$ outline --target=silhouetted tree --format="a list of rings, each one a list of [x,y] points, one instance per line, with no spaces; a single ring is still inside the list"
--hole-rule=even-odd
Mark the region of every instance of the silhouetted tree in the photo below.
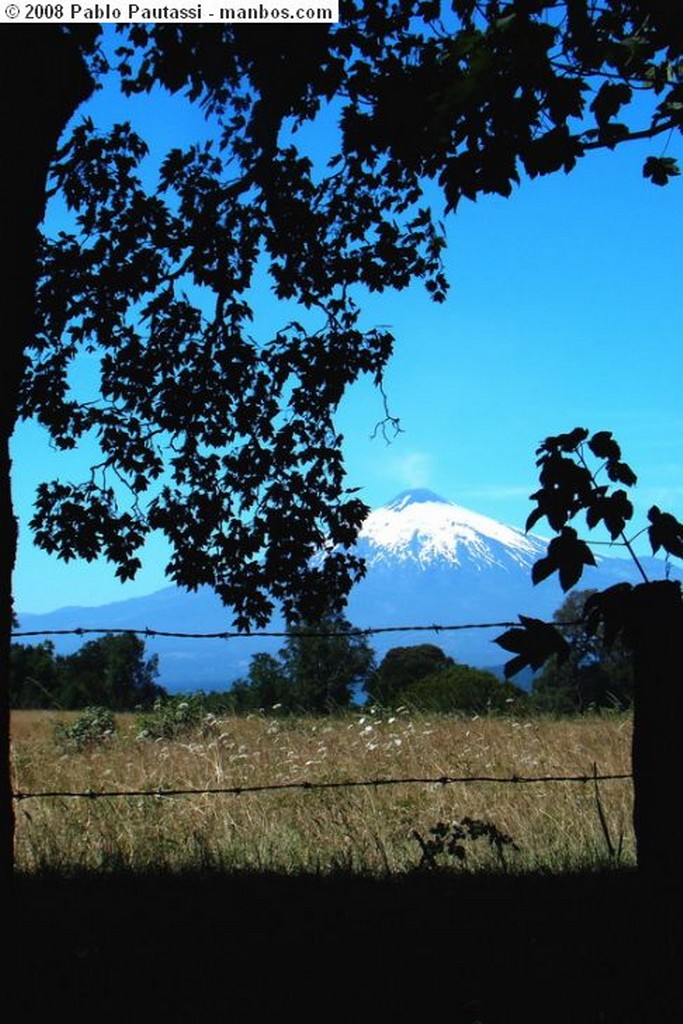
[[[362,689],[375,667],[373,651],[366,636],[361,631],[355,631],[342,615],[330,615],[316,623],[306,623],[292,628],[280,655],[287,683],[282,699],[291,710],[299,710],[315,713],[327,713],[349,706],[356,690]]]
[[[435,674],[426,676],[406,688],[400,698],[408,705],[423,711],[443,713],[459,713],[469,715],[482,715],[494,712],[510,712],[522,710],[526,703],[526,695],[524,691],[508,682],[502,682],[493,673],[461,664],[452,664]]]
[[[34,645],[12,644],[10,653],[9,676],[9,698],[11,709],[57,708],[64,707],[61,699],[58,664],[53,643],[49,641]]]
[[[274,705],[287,706],[287,697],[289,685],[284,667],[280,659],[268,653],[258,653],[251,658],[247,679],[241,679],[234,683],[229,693],[235,711],[242,712],[258,709],[271,710]]]
[[[353,629],[344,617],[338,614],[328,616],[315,623],[304,623],[290,628],[287,641],[276,657],[265,653],[256,654],[251,660],[247,678],[238,680],[227,694],[233,709],[239,713],[256,709],[271,710],[275,708],[284,713],[303,713],[326,714],[349,706],[356,691],[363,687],[374,668],[374,653],[363,633]]]
[[[206,582],[234,609],[238,623],[264,622],[277,600],[294,617],[314,619],[337,598],[338,606],[363,568],[346,550],[367,510],[344,490],[343,462],[333,416],[347,385],[366,372],[379,384],[394,341],[386,330],[361,329],[357,288],[403,288],[420,278],[437,301],[447,288],[439,261],[444,239],[423,198],[422,181],[436,181],[449,209],[484,192],[509,195],[520,176],[569,171],[586,152],[679,128],[683,117],[677,68],[682,49],[679,22],[669,4],[629,0],[606,0],[600,5],[456,0],[445,24],[438,3],[404,0],[386,6],[361,0],[343,5],[340,25],[308,28],[122,25],[118,71],[124,91],[182,90],[216,120],[216,144],[170,153],[148,191],[138,176],[146,145],[124,125],[102,133],[85,121],[61,144],[63,130],[108,63],[98,47],[100,26],[5,26],[1,97],[5,140],[1,227],[9,270],[0,375],[0,521],[6,541],[0,567],[2,659],[8,665],[11,627],[11,582],[16,535],[9,485],[9,441],[18,415],[38,417],[59,449],[73,448],[85,435],[95,436],[102,453],[100,465],[83,483],[49,482],[40,489],[34,527],[39,545],[64,557],[109,558],[122,580],[134,576],[147,534],[160,529],[172,544],[168,576],[190,589]],[[257,263],[267,268],[275,293],[310,314],[287,322],[269,339],[251,338],[249,292]],[[326,168],[315,167],[295,133],[329,103],[339,107],[337,152]],[[85,402],[70,391],[70,362],[85,349],[101,359],[101,393]],[[55,240],[38,239],[49,184],[74,214],[74,227]],[[649,157],[643,172],[658,185],[678,171],[672,157]],[[6,765],[2,781],[2,822],[11,824],[11,788]],[[7,700],[0,713],[0,743],[10,749]],[[650,105],[630,102],[643,85],[649,89]],[[310,561],[325,539],[331,542],[323,561]],[[1,847],[9,867],[11,826]]]
[[[0,98],[3,133],[3,165],[0,192],[0,234],[5,253],[3,320],[3,344],[0,348],[0,527],[3,539],[0,549],[0,665],[7,680],[10,655],[12,619],[12,576],[16,555],[17,526],[13,511],[10,478],[11,466],[10,443],[18,415],[20,388],[29,357],[27,347],[36,334],[35,305],[39,243],[38,228],[45,211],[48,169],[69,118],[92,91],[93,81],[85,63],[100,27],[70,33],[57,26],[0,26],[4,57],[0,69]],[[13,841],[13,804],[9,758],[10,747],[8,686],[4,686],[0,703],[0,746],[3,758],[0,781],[0,870],[5,878],[12,869]]]
[[[155,681],[158,674],[158,655],[146,659],[144,640],[133,634],[111,634],[85,643],[81,648],[72,654],[59,659],[58,667],[62,707],[81,708],[96,705],[119,711],[132,710],[138,707],[147,708],[165,692]]]
[[[377,670],[369,680],[367,686],[370,698],[386,705],[402,701],[402,692],[427,676],[431,676],[446,669],[454,664],[453,659],[448,656],[438,646],[430,644],[415,645],[392,648],[384,656]]]
[[[111,634],[89,642],[70,655],[56,656],[53,643],[49,642],[31,646],[12,644],[10,664],[10,699],[12,708],[41,708],[80,709],[95,705],[118,711],[133,710],[139,707],[148,707],[166,692],[155,681],[158,674],[158,655],[146,658],[144,640],[132,634]]]

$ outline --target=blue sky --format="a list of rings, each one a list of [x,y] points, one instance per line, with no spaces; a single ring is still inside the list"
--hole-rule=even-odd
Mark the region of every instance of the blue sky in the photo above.
[[[400,418],[403,431],[390,445],[370,435],[383,414],[381,398],[367,381],[356,386],[343,403],[338,422],[344,435],[349,485],[362,487],[361,497],[374,508],[408,487],[425,486],[477,511],[522,529],[531,507],[528,496],[536,488],[534,449],[545,436],[578,426],[612,430],[640,481],[633,493],[638,529],[653,502],[683,518],[683,374],[681,281],[683,277],[683,178],[661,189],[641,178],[642,161],[650,152],[661,153],[665,140],[590,156],[571,174],[523,182],[509,200],[496,197],[464,204],[446,221],[448,244],[446,260],[451,289],[447,303],[435,306],[421,289],[369,298],[364,309],[365,324],[390,324],[398,341],[385,383],[392,413]],[[27,526],[36,483],[59,474],[81,476],[79,457],[51,454],[39,430],[30,424],[19,427],[14,444],[14,497],[20,520],[20,546],[15,578],[15,601],[19,611],[43,611],[69,604],[94,605],[154,591],[167,584],[163,571],[163,544],[151,542],[138,580],[122,586],[107,564],[62,563],[33,548]],[[134,103],[142,135],[154,132],[163,148],[207,131],[191,109],[159,99]],[[130,107],[104,92],[93,103],[94,114],[109,119],[131,117]],[[264,310],[278,314],[265,293]],[[681,157],[675,139],[666,152]]]

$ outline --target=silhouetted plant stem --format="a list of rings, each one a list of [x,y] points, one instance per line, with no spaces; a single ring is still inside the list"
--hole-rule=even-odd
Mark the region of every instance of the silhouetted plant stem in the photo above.
[[[649,583],[650,581],[643,567],[634,550],[632,543],[626,535],[623,529],[618,535],[620,540],[626,548],[634,563],[644,583]],[[578,460],[590,475],[593,486],[597,489],[598,486],[595,473],[590,468],[584,455],[581,446],[577,450]]]

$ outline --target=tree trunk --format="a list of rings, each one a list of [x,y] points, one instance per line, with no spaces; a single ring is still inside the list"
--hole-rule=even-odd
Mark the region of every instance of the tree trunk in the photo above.
[[[0,98],[3,132],[3,165],[0,183],[0,236],[5,253],[3,264],[3,336],[0,351],[0,578],[0,746],[2,761],[0,788],[0,859],[3,879],[12,873],[13,859],[14,821],[10,759],[9,659],[13,616],[12,577],[16,557],[17,523],[12,506],[10,441],[16,424],[18,395],[26,358],[25,348],[34,331],[34,299],[37,269],[37,229],[45,213],[47,171],[64,128],[79,105],[91,94],[93,84],[82,57],[81,47],[95,39],[92,30],[67,32],[59,26],[4,25],[0,27],[3,58],[0,74]]]

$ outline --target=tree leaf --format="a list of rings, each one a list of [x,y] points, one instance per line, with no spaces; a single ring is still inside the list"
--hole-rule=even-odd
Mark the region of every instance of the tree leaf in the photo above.
[[[675,158],[669,157],[654,157],[650,156],[646,160],[643,167],[643,176],[651,180],[653,184],[660,186],[666,185],[671,177],[680,175],[680,169]]]
[[[546,558],[537,561],[532,568],[532,582],[537,583],[550,576],[553,572],[557,571],[559,576],[560,584],[565,591],[571,588],[580,579],[585,565],[595,566],[595,559],[587,543],[579,539],[577,533],[573,528],[564,526],[558,536],[550,541]]]
[[[610,481],[622,483],[627,486],[634,486],[637,482],[637,477],[628,464],[619,461],[608,464],[607,471]]]
[[[593,435],[588,442],[588,446],[594,455],[599,458],[603,458],[610,461],[615,460],[619,460],[621,456],[621,451],[619,445],[614,439],[611,432],[607,431],[601,431]]]
[[[504,671],[507,679],[527,667],[537,670],[551,657],[555,656],[562,662],[569,654],[569,646],[556,627],[541,620],[520,615],[520,627],[512,627],[493,641],[506,650],[516,653],[516,657],[507,662]]]
[[[603,82],[595,98],[589,107],[595,114],[598,125],[603,126],[613,117],[617,114],[620,108],[632,100],[632,89],[625,83]]]
[[[648,513],[648,518],[651,524],[648,530],[649,538],[654,555],[662,548],[669,554],[683,559],[683,524],[669,513],[664,513],[656,506],[652,506]]]

